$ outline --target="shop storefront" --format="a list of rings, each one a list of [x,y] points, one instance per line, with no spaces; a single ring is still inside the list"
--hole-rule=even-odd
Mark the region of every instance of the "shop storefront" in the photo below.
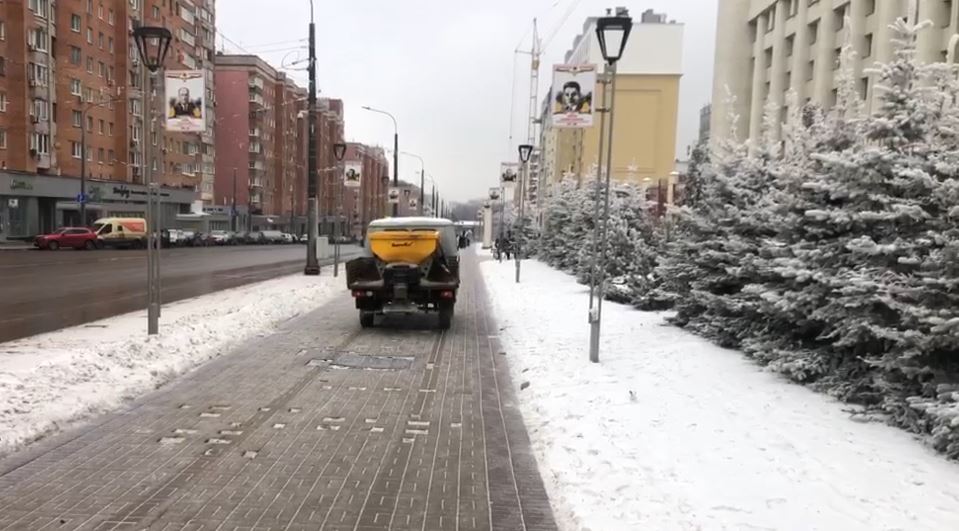
[[[49,232],[61,226],[90,225],[96,218],[112,216],[144,217],[146,212],[147,190],[144,185],[88,180],[86,185],[87,207],[87,219],[84,224],[80,219],[78,197],[79,193],[79,180],[75,178],[18,174],[0,171],[0,241],[30,239],[37,234]],[[198,195],[194,190],[163,188],[160,193],[163,204],[161,226],[174,223],[177,214],[190,211],[191,204]]]

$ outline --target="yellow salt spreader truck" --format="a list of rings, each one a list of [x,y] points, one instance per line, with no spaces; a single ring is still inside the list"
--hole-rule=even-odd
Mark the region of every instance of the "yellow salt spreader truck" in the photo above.
[[[412,217],[374,220],[368,227],[364,255],[346,263],[347,284],[355,300],[362,328],[374,327],[376,315],[407,314],[417,312],[434,312],[438,314],[438,324],[441,329],[448,329],[451,325],[460,281],[457,231],[453,221],[440,218]]]

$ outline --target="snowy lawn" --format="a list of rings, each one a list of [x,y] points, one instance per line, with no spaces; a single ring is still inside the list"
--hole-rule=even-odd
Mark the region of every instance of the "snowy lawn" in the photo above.
[[[533,260],[523,263],[523,284],[515,285],[513,263],[488,261],[481,264],[498,322],[510,369],[539,465],[561,527],[568,530],[773,529],[804,530],[959,530],[959,465],[946,461],[900,430],[879,424],[854,422],[841,404],[762,370],[738,352],[724,349],[663,322],[662,314],[641,312],[618,304],[605,303],[601,364],[588,363],[587,289],[569,276]]]
[[[342,279],[293,275],[172,303],[163,307],[159,335],[152,338],[146,335],[146,312],[142,311],[20,340],[0,344],[0,456],[72,423],[108,411],[157,387],[213,358],[229,352],[232,347],[254,336],[269,333],[283,322],[316,308],[342,290]]]

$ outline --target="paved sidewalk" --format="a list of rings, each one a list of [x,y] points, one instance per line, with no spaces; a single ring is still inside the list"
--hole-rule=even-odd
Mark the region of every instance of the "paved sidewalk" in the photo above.
[[[453,329],[443,334],[433,328],[434,318],[393,319],[376,329],[362,331],[348,294],[314,312],[290,321],[278,334],[257,340],[134,404],[129,410],[102,418],[97,424],[47,440],[0,463],[0,530],[45,529],[155,529],[166,530],[249,529],[546,530],[556,528],[504,365],[474,255],[464,252],[463,283]]]

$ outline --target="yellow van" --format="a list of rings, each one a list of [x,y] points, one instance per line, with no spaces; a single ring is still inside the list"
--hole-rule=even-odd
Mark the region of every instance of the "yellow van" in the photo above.
[[[124,248],[145,248],[147,240],[147,224],[145,218],[102,218],[95,221],[93,230],[97,233],[99,239],[105,247]]]

